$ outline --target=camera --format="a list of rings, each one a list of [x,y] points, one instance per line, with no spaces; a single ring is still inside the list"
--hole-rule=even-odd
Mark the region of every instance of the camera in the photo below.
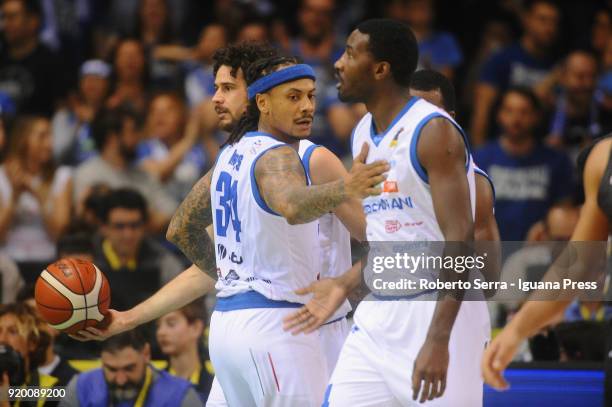
[[[8,373],[9,381],[10,386],[21,386],[25,381],[25,365],[24,360],[21,355],[10,346],[8,345],[0,344],[0,375],[4,374],[4,372]]]

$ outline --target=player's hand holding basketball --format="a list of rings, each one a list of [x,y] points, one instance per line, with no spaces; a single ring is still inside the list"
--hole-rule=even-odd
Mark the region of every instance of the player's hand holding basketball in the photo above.
[[[352,168],[345,178],[345,188],[346,192],[349,196],[361,199],[369,196],[381,194],[382,190],[378,185],[382,183],[386,178],[385,172],[389,170],[390,166],[386,161],[380,160],[369,164],[365,164],[369,149],[368,143],[364,143],[358,156],[354,159]]]
[[[345,285],[340,283],[338,279],[323,279],[313,283],[306,287],[295,291],[296,294],[301,295],[313,294],[311,300],[297,311],[285,317],[283,327],[286,331],[290,331],[295,335],[302,333],[311,333],[328,320],[347,298],[348,292]]]
[[[483,377],[485,382],[494,388],[500,390],[507,389],[509,386],[502,374],[504,370],[512,360],[522,340],[521,336],[515,332],[510,324],[503,330],[498,334],[485,350],[481,364]]]
[[[136,327],[131,317],[129,311],[120,312],[115,310],[109,309],[106,319],[109,322],[100,324],[95,327],[91,326],[79,331],[75,334],[69,335],[73,338],[80,341],[89,341],[91,340],[102,341],[110,337],[132,329]]]

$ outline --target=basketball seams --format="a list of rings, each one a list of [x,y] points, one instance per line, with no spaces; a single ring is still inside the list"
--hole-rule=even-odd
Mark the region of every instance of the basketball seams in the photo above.
[[[83,292],[83,296],[85,304],[85,316],[84,321],[88,320],[87,315],[87,310],[88,306],[87,301],[87,297],[85,291],[84,285],[79,271],[74,262],[72,259],[67,260],[70,262],[73,268],[76,272],[75,274],[76,274],[81,285],[82,290]]]
[[[53,307],[50,307],[46,305],[35,299],[37,304],[42,305],[48,308],[52,309],[69,311],[75,309],[79,309],[80,307],[75,308],[70,298],[67,297],[45,279],[44,278],[40,278],[43,284],[50,288],[57,293],[67,301],[71,305],[70,309],[66,309]],[[76,295],[80,295],[76,293],[75,293],[71,290],[67,289]]]

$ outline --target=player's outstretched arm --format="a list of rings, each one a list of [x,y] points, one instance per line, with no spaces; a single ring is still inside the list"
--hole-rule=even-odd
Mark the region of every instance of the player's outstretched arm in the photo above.
[[[171,220],[166,236],[168,240],[176,245],[187,257],[197,267],[213,279],[217,278],[214,246],[205,229],[212,224],[212,216],[210,188],[214,167],[197,182],[177,210]]]
[[[263,199],[270,208],[282,216],[291,224],[301,224],[310,222],[331,211],[350,198],[362,198],[367,196],[380,194],[380,188],[375,187],[387,177],[383,175],[389,168],[388,163],[380,161],[365,165],[365,160],[367,156],[367,144],[365,144],[361,152],[355,160],[350,172],[342,179],[320,185],[307,186],[305,173],[299,157],[295,150],[288,146],[272,149],[265,153],[257,162],[255,169],[256,182]]]
[[[318,185],[343,179],[348,175],[348,173],[341,161],[335,154],[323,146],[315,148],[310,158],[310,173],[313,185]],[[344,225],[349,231],[352,237],[360,241],[365,240],[365,236],[366,222],[362,207],[361,200],[353,197],[347,199],[335,208],[334,212]]]
[[[140,325],[161,317],[169,312],[179,309],[196,299],[214,290],[215,280],[200,270],[196,265],[192,265],[164,286],[152,296],[128,311],[121,312],[110,309],[110,323],[104,330],[90,327],[71,337],[80,340],[103,340],[109,337],[134,328]]]
[[[536,333],[569,305],[570,301],[567,299],[563,301],[527,301],[504,329],[492,342],[485,351],[482,362],[482,369],[484,381],[496,389],[504,389],[508,387],[508,383],[503,379],[503,372],[513,358],[521,342]],[[588,241],[607,241],[609,230],[608,224],[609,220],[598,204],[598,192],[601,181],[606,168],[612,146],[612,138],[596,144],[586,162],[583,178],[585,194],[585,202],[581,210],[579,219],[570,241],[577,242]]]
[[[417,145],[417,156],[428,175],[432,199],[437,221],[446,241],[451,242],[468,242],[474,240],[474,227],[470,203],[469,186],[465,168],[466,154],[466,147],[457,129],[447,119],[433,119],[424,127]],[[412,380],[413,388],[413,399],[417,399],[420,393],[420,402],[440,397],[444,393],[449,358],[448,345],[452,328],[462,302],[453,296],[439,298],[430,324],[425,342],[414,363]],[[449,253],[449,250],[454,251],[455,247],[446,247],[444,255],[457,255],[461,253]],[[454,270],[442,270],[443,273],[454,273]],[[455,275],[442,276],[453,278]]]

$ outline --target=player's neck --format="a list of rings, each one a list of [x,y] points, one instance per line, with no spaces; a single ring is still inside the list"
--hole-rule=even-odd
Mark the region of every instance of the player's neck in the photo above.
[[[407,103],[412,97],[409,93],[408,89],[393,87],[380,92],[376,95],[366,102],[367,109],[373,116],[376,128],[376,132],[380,133],[386,130],[393,121],[396,116],[400,113]]]
[[[265,133],[270,135],[279,141],[280,141],[293,146],[300,142],[299,140],[284,133],[280,131],[274,127],[268,124],[267,122],[260,120],[258,126],[258,131]]]
[[[174,371],[177,377],[178,376],[189,380],[190,376],[198,369],[200,368],[201,364],[197,349],[197,346],[193,346],[185,352],[170,357],[170,366]]]

